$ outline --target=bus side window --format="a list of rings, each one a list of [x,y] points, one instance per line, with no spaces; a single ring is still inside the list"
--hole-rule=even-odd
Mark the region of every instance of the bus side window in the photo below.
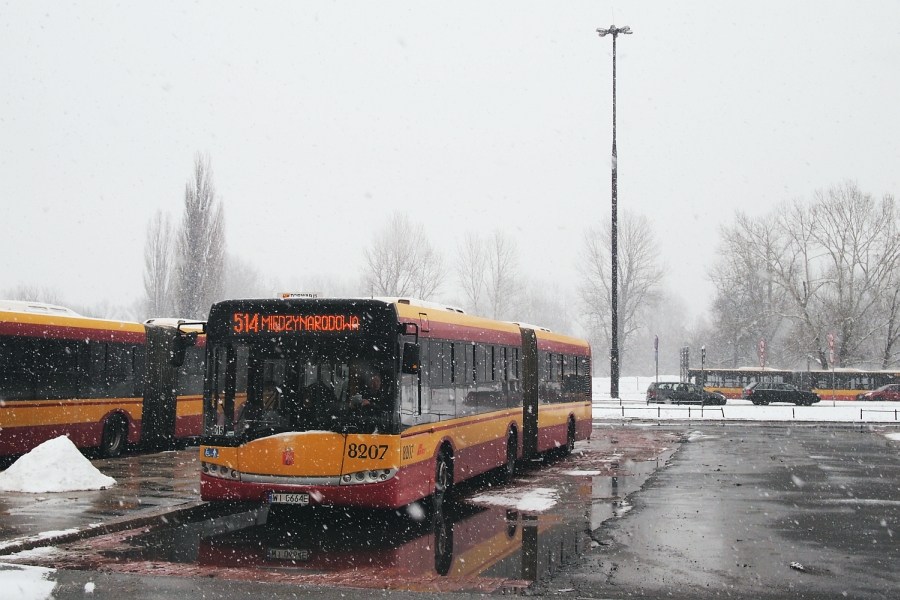
[[[449,386],[452,382],[452,342],[441,342],[441,358],[442,384],[445,386]]]
[[[34,379],[31,367],[33,360],[27,360],[31,354],[31,340],[21,337],[0,337],[0,400],[29,399],[33,397],[33,388]]]
[[[107,378],[109,382],[109,391],[112,397],[127,397],[134,395],[134,374],[132,370],[133,360],[131,354],[131,346],[125,344],[115,343],[111,343],[107,345],[108,352],[107,355]]]
[[[144,345],[133,345],[131,348],[134,391],[134,397],[144,397],[144,381],[146,354],[146,349]],[[195,394],[202,394],[203,390],[203,372],[202,363],[203,356],[201,353],[200,358],[200,363],[193,363],[196,365],[192,374],[197,383]],[[206,348],[197,348],[196,350],[204,351]]]
[[[109,397],[108,387],[106,376],[107,344],[102,342],[92,342],[90,344],[90,386],[90,397],[101,398]]]
[[[478,344],[474,346],[475,364],[475,382],[480,383],[485,381],[485,350],[484,345]]]
[[[435,375],[432,371],[432,366],[433,362],[432,355],[435,351],[436,343],[429,339],[419,337],[420,353],[420,362],[422,370],[420,375],[421,387],[420,407],[422,415],[430,412],[431,389],[433,385]]]
[[[203,377],[202,377],[205,353],[205,347],[193,346],[186,349],[184,363],[179,367],[178,382],[178,395],[195,395],[202,394],[203,390]]]

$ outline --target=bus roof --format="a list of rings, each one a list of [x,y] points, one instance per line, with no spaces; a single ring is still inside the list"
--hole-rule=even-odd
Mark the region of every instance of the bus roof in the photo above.
[[[216,335],[247,334],[232,326],[240,313],[242,317],[248,316],[245,311],[269,311],[273,314],[287,315],[291,308],[307,311],[315,307],[329,308],[339,306],[349,306],[361,311],[366,307],[381,307],[392,312],[401,323],[416,323],[422,336],[487,343],[517,345],[521,344],[521,328],[535,330],[540,350],[555,352],[570,352],[587,355],[591,352],[588,342],[573,337],[554,333],[545,328],[519,323],[495,320],[467,314],[461,309],[446,304],[405,297],[335,298],[280,298],[227,300],[215,304],[211,310],[208,329]],[[379,319],[387,318],[386,312]],[[271,334],[276,330],[266,329]]]
[[[78,317],[80,315],[71,309],[61,306],[47,303],[23,301],[5,300],[0,300],[0,310],[7,311],[40,314],[52,314]]]
[[[66,309],[62,312],[46,312],[31,310],[26,311],[18,310],[18,304],[34,305],[37,303],[21,303],[11,304],[5,300],[0,307],[0,334],[48,338],[75,339],[91,339],[107,341],[120,341],[132,343],[143,343],[145,331],[144,325],[132,322],[85,317]]]

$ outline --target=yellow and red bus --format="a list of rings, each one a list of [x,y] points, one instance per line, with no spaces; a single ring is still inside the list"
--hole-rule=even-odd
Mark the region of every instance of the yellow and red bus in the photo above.
[[[151,320],[144,324],[82,317],[69,309],[51,304],[0,300],[0,455],[14,455],[26,453],[44,441],[63,435],[68,436],[77,447],[86,448],[98,447],[104,456],[117,456],[128,443],[157,447],[168,446],[176,440],[200,436],[202,424],[202,389],[205,354],[205,336],[199,334],[200,324],[171,320]]]
[[[281,504],[363,506],[394,509],[431,495],[439,507],[445,492],[454,483],[500,467],[510,477],[518,461],[555,448],[571,451],[575,441],[589,438],[591,431],[591,351],[587,342],[533,326],[479,318],[442,305],[403,298],[341,299],[231,300],[212,305],[207,326],[207,374],[204,392],[204,434],[201,440],[201,497],[206,500],[239,500]]]
[[[885,370],[863,370],[848,368],[838,368],[831,370],[792,370],[751,367],[741,367],[732,369],[723,368],[689,369],[688,374],[690,380],[699,383],[703,378],[705,389],[720,392],[728,398],[740,399],[744,388],[755,382],[789,383],[801,389],[815,392],[823,399],[829,400],[833,399],[849,401],[856,400],[864,393],[888,384],[900,384],[900,372]]]

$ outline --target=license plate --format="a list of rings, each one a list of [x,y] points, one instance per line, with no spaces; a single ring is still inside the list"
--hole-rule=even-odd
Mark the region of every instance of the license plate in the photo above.
[[[267,548],[267,559],[272,560],[308,561],[310,557],[309,554],[309,550],[304,549]]]
[[[268,501],[271,504],[289,504],[306,506],[309,505],[309,493],[279,493],[269,492]]]

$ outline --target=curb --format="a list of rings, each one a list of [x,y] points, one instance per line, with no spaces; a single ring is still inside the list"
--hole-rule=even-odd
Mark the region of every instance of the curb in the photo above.
[[[231,514],[260,506],[256,504],[231,502],[211,503],[203,501],[193,501],[187,503],[163,508],[132,516],[124,516],[102,523],[86,526],[51,536],[32,535],[0,543],[0,557],[40,547],[54,546],[90,538],[142,527],[159,528],[179,525]]]

